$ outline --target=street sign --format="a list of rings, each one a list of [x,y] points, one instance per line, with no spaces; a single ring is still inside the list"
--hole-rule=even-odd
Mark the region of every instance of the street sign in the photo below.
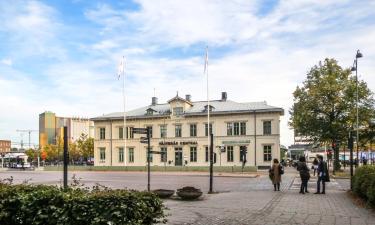
[[[140,139],[140,143],[147,144],[148,144],[148,138],[146,137],[141,137]]]
[[[133,133],[142,134],[147,134],[147,128],[133,128]]]
[[[162,152],[158,151],[150,151],[151,154],[164,154]]]

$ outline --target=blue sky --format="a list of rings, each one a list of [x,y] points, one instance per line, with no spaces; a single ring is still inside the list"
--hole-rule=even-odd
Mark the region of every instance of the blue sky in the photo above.
[[[335,57],[344,68],[352,64],[356,49],[361,49],[364,55],[359,64],[360,79],[364,79],[373,91],[375,87],[374,65],[375,56],[375,1],[327,0],[323,1],[309,0],[252,0],[233,0],[185,0],[84,1],[80,0],[20,1],[14,0],[11,4],[7,1],[0,1],[0,139],[9,139],[18,143],[22,136],[15,129],[38,129],[38,114],[48,110],[62,116],[72,116],[91,117],[122,110],[121,83],[116,78],[117,63],[123,54],[126,58],[126,76],[127,108],[131,109],[149,104],[155,88],[159,102],[165,102],[178,92],[182,95],[191,94],[193,100],[204,100],[206,96],[203,69],[205,45],[209,46],[210,97],[218,99],[222,91],[227,91],[229,99],[241,102],[266,101],[271,105],[283,107],[286,115],[281,118],[281,144],[288,145],[293,142],[293,132],[287,127],[288,113],[293,101],[292,92],[305,79],[307,70],[326,57]],[[33,133],[32,142],[37,143],[38,135]]]

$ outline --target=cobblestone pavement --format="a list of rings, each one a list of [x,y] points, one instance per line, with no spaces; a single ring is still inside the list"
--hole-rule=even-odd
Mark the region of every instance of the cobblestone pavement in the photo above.
[[[332,224],[343,225],[348,225],[375,224],[375,214],[371,211],[358,207],[352,203],[342,185],[333,179],[327,184],[326,195],[315,195],[311,193],[316,192],[316,178],[312,177],[309,183],[310,194],[300,195],[299,190],[300,180],[296,172],[289,170],[287,174],[283,176],[283,183],[281,192],[274,192],[267,177],[263,176],[259,178],[258,184],[263,184],[265,185],[248,186],[248,191],[238,191],[214,194],[210,195],[206,194],[202,200],[191,202],[172,200],[168,200],[164,203],[170,208],[169,213],[170,215],[168,224],[198,224],[205,225],[216,224],[220,225],[271,224],[277,225],[284,224],[317,224],[328,225]]]
[[[316,178],[312,177],[309,183],[310,194],[298,195],[300,181],[296,171],[292,168],[287,168],[283,180],[280,192],[274,192],[266,172],[262,172],[260,176],[255,178],[241,177],[214,177],[214,190],[220,193],[207,195],[208,187],[208,175],[153,173],[151,180],[152,189],[162,188],[169,189],[176,189],[186,185],[198,187],[204,192],[203,200],[193,201],[166,200],[165,203],[169,210],[168,224],[176,225],[180,224],[217,225],[278,224],[327,224],[347,225],[375,224],[375,217],[374,213],[354,205],[345,192],[349,187],[349,180],[345,179],[336,180],[332,179],[327,185],[327,195],[314,195],[316,184]],[[78,178],[82,178],[81,182],[88,186],[98,183],[114,188],[121,188],[125,187],[130,189],[145,190],[147,178],[146,173],[128,172],[70,172],[69,178],[75,173]],[[15,184],[29,179],[31,183],[58,184],[62,177],[62,172],[24,171],[2,171],[0,175],[1,179],[13,176]]]

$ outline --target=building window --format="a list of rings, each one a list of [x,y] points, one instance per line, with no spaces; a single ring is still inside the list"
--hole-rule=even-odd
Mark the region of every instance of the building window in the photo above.
[[[240,135],[246,135],[246,122],[241,122],[240,125]]]
[[[123,133],[123,129],[124,131],[123,127],[119,127],[119,139],[123,139],[124,138],[123,135],[124,137]]]
[[[128,127],[127,131],[128,129],[129,131],[129,135],[127,133],[127,137],[128,135],[130,140],[131,139],[133,139],[134,138],[133,127]]]
[[[234,159],[233,154],[233,146],[228,146],[226,147],[227,151],[227,162],[233,162],[233,157]]]
[[[227,136],[232,136],[233,134],[233,123],[227,123]]]
[[[119,154],[118,159],[120,163],[124,162],[124,148],[120,147],[119,150]]]
[[[239,134],[239,124],[240,123],[237,122],[233,123],[234,131],[235,132],[233,132],[235,136],[238,136]]]
[[[209,160],[209,149],[207,145],[205,148],[205,161],[208,162]]]
[[[148,155],[150,163],[151,162],[153,162],[153,154],[151,153],[152,149],[152,147],[150,147],[150,153],[149,155],[146,147],[146,155]],[[147,159],[146,157],[146,161],[147,163]]]
[[[129,153],[128,152],[129,155],[129,163],[133,163],[134,161],[134,148],[130,148],[128,149]]]
[[[176,124],[175,127],[175,137],[181,137],[181,132],[182,134],[181,128],[182,130],[182,125],[180,124]]]
[[[145,127],[150,129],[150,138],[154,137],[153,136],[152,133],[153,135],[153,131],[152,126],[149,126]]]
[[[176,107],[174,108],[173,109],[173,114],[176,116],[182,115],[183,113],[183,107]]]
[[[197,162],[197,147],[190,147],[190,162]]]
[[[160,137],[163,138],[167,137],[167,126],[165,125],[160,125]]]
[[[161,147],[160,152],[161,152],[160,156],[161,154],[161,162],[167,162],[167,148],[165,147]]]
[[[105,161],[106,156],[105,153],[105,148],[99,148],[100,156],[100,163],[104,163]]]
[[[192,137],[196,137],[197,135],[197,125],[195,124],[190,124],[190,136]]]
[[[263,134],[266,135],[271,135],[271,121],[263,121]]]
[[[239,146],[240,150],[240,162],[241,162],[245,161],[246,163],[247,148],[246,146]]]
[[[234,136],[242,135],[246,135],[246,122],[229,122],[231,123],[227,123],[227,136],[229,136],[236,135]]]
[[[208,136],[208,127],[206,122],[205,127],[205,136]],[[212,128],[212,123],[209,124],[210,133],[213,133]]]
[[[264,161],[271,161],[272,159],[272,152],[271,145],[267,145],[263,146],[263,149]]]
[[[105,128],[100,128],[99,131],[99,138],[100,140],[104,140],[105,138]]]

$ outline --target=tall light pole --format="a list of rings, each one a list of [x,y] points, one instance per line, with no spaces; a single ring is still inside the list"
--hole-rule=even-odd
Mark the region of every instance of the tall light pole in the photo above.
[[[359,145],[358,147],[359,141],[359,121],[358,104],[358,95],[359,97],[358,88],[358,58],[362,58],[363,56],[359,49],[357,51],[353,65],[353,66],[351,69],[351,71],[355,71],[356,73],[356,110],[356,154],[358,165],[359,163]]]

